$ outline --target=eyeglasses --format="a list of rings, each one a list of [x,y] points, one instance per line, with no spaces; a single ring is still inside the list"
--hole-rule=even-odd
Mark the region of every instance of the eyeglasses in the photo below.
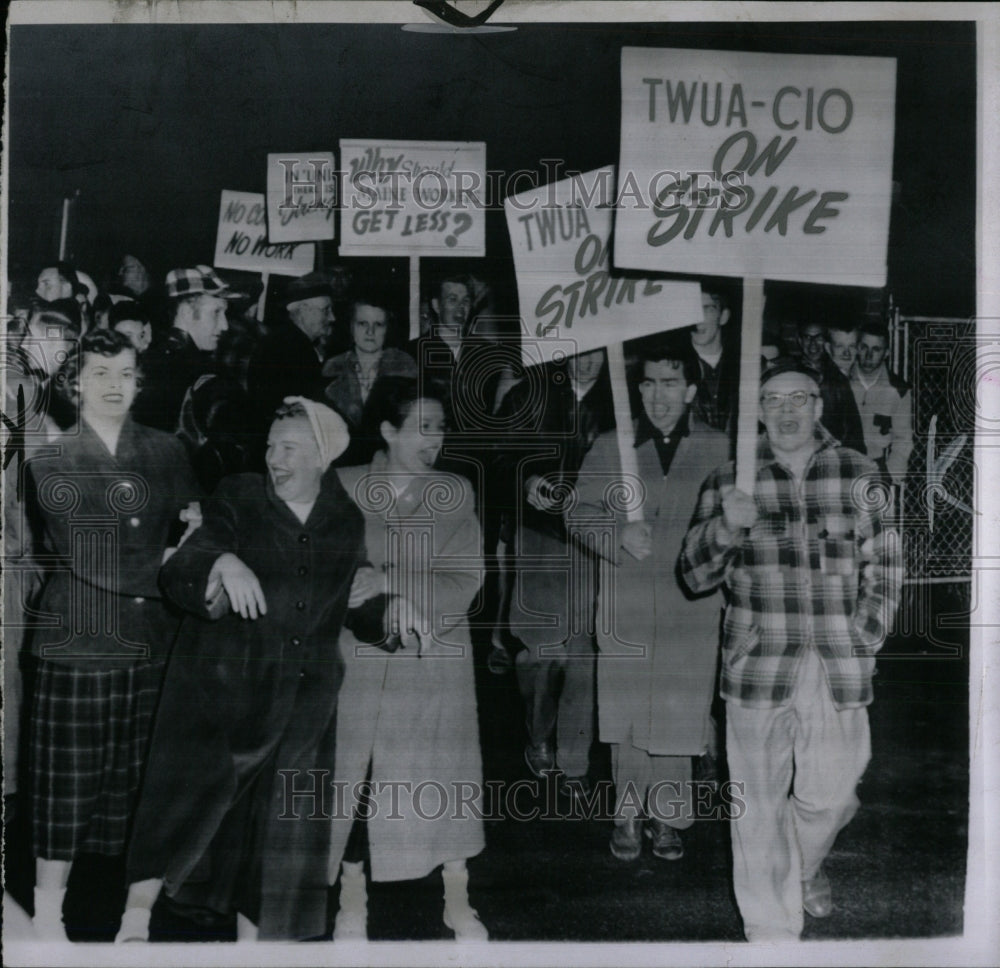
[[[818,394],[800,390],[785,394],[779,393],[766,393],[761,395],[761,406],[765,412],[775,412],[781,409],[787,399],[795,409],[800,410],[805,407],[809,399],[818,398]]]

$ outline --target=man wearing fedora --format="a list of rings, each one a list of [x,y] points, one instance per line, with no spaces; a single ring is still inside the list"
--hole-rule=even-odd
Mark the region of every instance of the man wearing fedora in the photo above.
[[[721,692],[726,702],[726,745],[730,779],[740,785],[744,809],[732,815],[734,889],[748,941],[797,940],[803,928],[803,911],[814,917],[829,916],[833,907],[831,885],[822,865],[838,834],[860,807],[855,790],[870,759],[869,714],[876,652],[882,647],[901,592],[901,563],[898,537],[882,520],[886,503],[872,490],[879,473],[873,461],[839,444],[822,425],[823,405],[818,374],[801,359],[776,359],[761,376],[760,415],[765,431],[759,436],[752,496],[736,488],[734,462],[719,467],[703,484],[694,519],[683,545],[679,572],[695,595],[725,586],[728,601],[723,632]]]
[[[226,314],[227,301],[237,296],[209,266],[199,265],[195,267],[170,270],[166,278],[166,292],[169,302],[172,327],[164,339],[150,348],[143,360],[143,386],[131,413],[139,423],[173,433],[178,429],[180,412],[186,392],[201,376],[216,372],[215,351],[222,333],[228,329]]]
[[[273,327],[259,342],[250,359],[247,374],[247,388],[250,394],[259,427],[267,428],[274,412],[287,396],[300,396],[323,402],[325,381],[321,375],[334,320],[331,286],[322,274],[313,272],[293,280],[289,286],[284,301],[289,322]]]

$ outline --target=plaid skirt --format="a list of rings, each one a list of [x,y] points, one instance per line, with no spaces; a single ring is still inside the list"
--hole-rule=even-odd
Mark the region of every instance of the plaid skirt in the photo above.
[[[82,851],[116,856],[124,852],[149,743],[152,719],[162,682],[165,662],[141,663],[128,668],[92,671],[42,659],[39,664],[31,722],[30,757],[33,799],[33,841],[35,857],[53,860],[72,860]]]

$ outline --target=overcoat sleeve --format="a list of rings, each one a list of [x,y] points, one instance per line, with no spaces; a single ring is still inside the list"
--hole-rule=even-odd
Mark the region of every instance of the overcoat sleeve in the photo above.
[[[160,584],[166,596],[183,610],[205,617],[217,617],[208,607],[206,595],[209,573],[217,559],[226,552],[239,555],[239,504],[236,493],[235,479],[231,478],[222,481],[215,493],[203,506],[203,523],[164,565],[160,572]]]

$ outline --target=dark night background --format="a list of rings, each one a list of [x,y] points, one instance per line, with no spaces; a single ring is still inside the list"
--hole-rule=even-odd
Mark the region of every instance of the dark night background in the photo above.
[[[975,25],[940,23],[641,24],[551,24],[520,27],[516,32],[468,36],[403,32],[398,25],[182,25],[14,26],[11,31],[9,233],[11,271],[32,274],[57,252],[61,199],[79,189],[70,242],[73,259],[99,281],[126,250],[146,261],[157,280],[172,266],[212,261],[220,189],[262,192],[267,151],[338,150],[338,138],[485,140],[489,169],[542,171],[541,159],[563,159],[566,169],[588,170],[617,161],[619,132],[619,53],[623,45],[885,56],[898,58],[894,179],[899,185],[890,223],[889,290],[904,313],[965,317],[975,312]],[[514,280],[505,220],[498,209],[487,220],[487,252],[501,310],[515,311]]]
[[[562,159],[566,169],[586,171],[618,161],[620,49],[626,45],[895,57],[898,64],[888,289],[904,314],[969,318],[976,312],[976,31],[974,23],[876,23],[551,24],[486,35],[407,33],[395,25],[14,26],[10,32],[8,239],[10,272],[30,279],[57,256],[61,199],[79,190],[69,253],[99,283],[126,251],[145,261],[157,282],[169,268],[212,261],[221,189],[263,192],[268,151],[339,150],[339,138],[485,141],[490,170],[543,172],[542,159]],[[838,897],[833,917],[807,923],[805,940],[954,936],[962,932],[968,833],[968,585],[915,585],[901,626],[880,655],[872,712],[873,760],[860,789],[863,809],[839,839],[828,864]],[[740,940],[741,932],[730,886],[731,861],[725,822],[698,823],[688,839],[684,861],[669,865],[649,858],[623,866],[608,852],[609,821],[488,822],[485,853],[470,863],[473,898],[494,939],[503,941]],[[474,642],[485,776],[510,784],[525,777],[522,706],[514,681],[485,671],[486,640]],[[73,940],[112,940],[125,898],[121,862],[92,857],[75,867],[64,915]],[[442,939],[440,876],[417,882],[371,886],[371,940]],[[506,224],[498,199],[486,222],[487,270],[501,311],[516,311],[516,290]],[[6,888],[27,910],[32,902],[31,840],[24,812],[6,832]],[[154,915],[153,936],[160,940],[208,940],[221,934],[162,912]],[[941,380],[947,402],[959,348],[973,361],[974,339],[958,346],[949,335]],[[389,258],[383,262],[405,305],[407,261]]]

